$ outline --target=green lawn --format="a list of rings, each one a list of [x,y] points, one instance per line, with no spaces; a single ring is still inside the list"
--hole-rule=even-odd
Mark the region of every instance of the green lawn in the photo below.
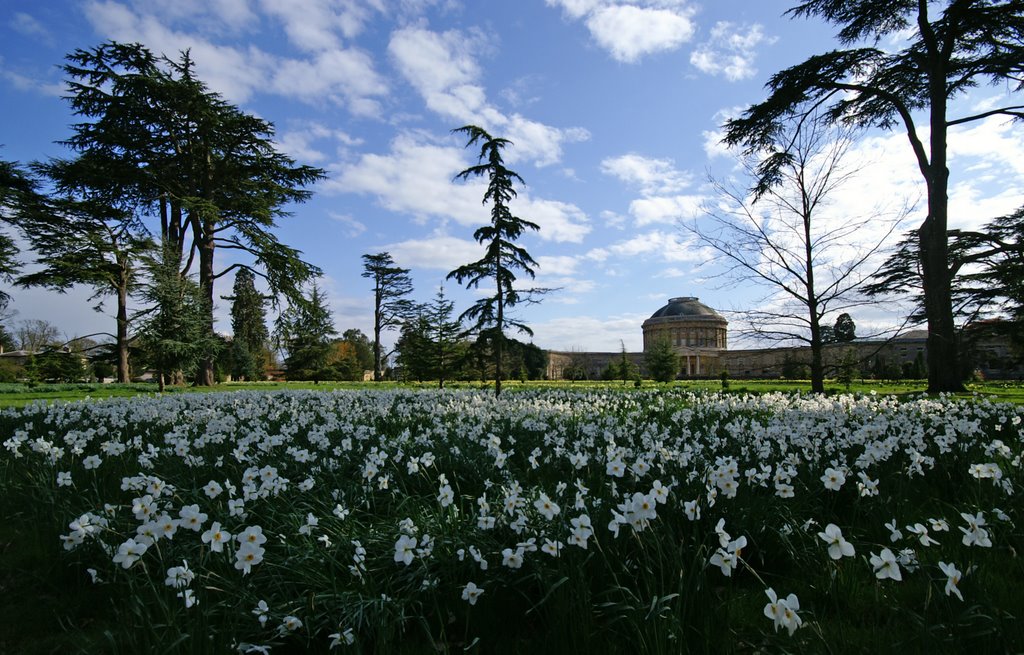
[[[93,384],[0,384],[0,407],[21,407],[37,401],[73,401],[157,394],[157,385],[148,383],[122,384]],[[254,390],[270,391],[307,389],[328,391],[340,389],[427,388],[435,387],[436,383],[321,382],[229,382],[210,387],[167,387],[165,393],[194,393]],[[909,397],[924,393],[927,385],[925,380],[894,381],[860,380],[853,382],[848,391],[845,386],[832,381],[826,383],[826,394],[854,393],[889,395]],[[968,392],[956,395],[963,398],[979,395],[1000,401],[1024,404],[1024,382],[1010,381],[992,381],[980,383],[968,383]],[[734,379],[728,381],[728,391],[736,393],[809,392],[809,381],[788,380]],[[505,388],[512,390],[524,388],[607,389],[634,389],[634,383],[624,383],[620,381],[546,381],[528,382],[506,381]],[[641,388],[669,388],[722,390],[722,383],[717,380],[678,381],[665,386],[647,379],[641,383]],[[448,388],[487,389],[491,384],[476,382],[445,383]]]

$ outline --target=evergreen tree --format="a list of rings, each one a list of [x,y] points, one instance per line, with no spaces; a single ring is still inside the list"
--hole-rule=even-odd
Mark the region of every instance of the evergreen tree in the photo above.
[[[462,338],[462,325],[454,316],[454,303],[446,298],[442,286],[430,303],[416,305],[402,329],[402,334],[396,347],[399,354],[398,364],[406,378],[420,381],[437,379],[440,388],[444,388],[444,384],[458,375],[466,358],[468,345]]]
[[[206,330],[213,335],[214,281],[239,264],[217,271],[214,265],[217,247],[247,253],[254,261],[252,270],[266,279],[272,293],[283,293],[298,300],[302,284],[319,270],[301,259],[298,251],[279,242],[273,232],[277,218],[288,215],[283,207],[311,196],[305,187],[323,177],[321,169],[298,165],[274,148],[272,125],[229,104],[195,77],[193,61],[187,51],[177,60],[154,56],[141,45],[109,42],[91,50],[77,50],[68,56],[69,98],[76,113],[92,120],[74,126],[75,135],[66,143],[84,155],[99,154],[126,190],[160,212],[161,238],[180,255],[188,251],[181,274],[188,274],[194,262],[198,267],[198,280],[209,307]],[[202,385],[213,384],[213,359],[204,359],[195,380]]]
[[[383,378],[382,363],[386,355],[382,352],[381,332],[399,327],[409,314],[413,303],[406,298],[412,291],[412,283],[409,270],[396,266],[391,255],[387,251],[373,255],[363,254],[364,268],[363,277],[373,280],[374,304],[373,351],[373,360],[374,380],[379,381]]]
[[[231,320],[233,333],[232,350],[232,376],[237,379],[262,380],[266,374],[269,334],[265,317],[265,298],[255,287],[255,275],[247,268],[241,268],[236,271],[232,296],[224,298],[231,301]]]
[[[916,233],[925,312],[928,324],[928,390],[934,392],[962,390],[952,295],[948,227],[948,180],[947,132],[952,128],[998,115],[1024,117],[1020,106],[991,107],[965,116],[949,116],[949,100],[986,81],[1020,92],[1024,61],[1024,4],[1016,0],[955,0],[940,4],[938,13],[931,12],[937,3],[925,0],[806,0],[789,11],[794,16],[819,16],[840,27],[838,38],[845,48],[814,56],[773,76],[768,83],[769,98],[748,108],[742,117],[727,122],[725,142],[757,151],[774,140],[783,121],[807,108],[824,108],[829,121],[885,129],[903,125],[927,191],[928,214]],[[782,151],[762,164],[758,190],[763,193],[774,185],[790,154]],[[903,49],[887,49],[876,46],[892,36],[898,36]],[[917,116],[927,115],[926,129],[919,129]]]
[[[144,261],[150,277],[139,295],[151,306],[145,315],[139,337],[150,365],[157,373],[159,388],[163,392],[166,381],[181,379],[180,373],[186,375],[193,373],[204,359],[213,358],[221,345],[220,340],[206,329],[205,320],[208,310],[205,298],[195,280],[180,275],[180,262],[174,247],[166,245]]]
[[[616,377],[622,380],[624,384],[629,380],[637,378],[638,372],[636,365],[629,360],[624,342],[620,340],[620,358],[617,364],[615,372]]]
[[[0,160],[0,223],[16,226],[22,222],[22,215],[27,207],[38,204],[42,198],[38,191],[37,182],[13,162]],[[0,231],[0,281],[7,285],[13,281],[14,276],[19,270],[18,249],[13,237],[6,232]],[[6,308],[10,300],[10,295],[5,288],[0,287],[0,310]]]
[[[462,171],[455,178],[464,180],[473,177],[487,177],[488,185],[483,200],[483,204],[491,203],[491,223],[474,231],[474,239],[485,247],[485,254],[480,260],[461,266],[448,274],[447,279],[455,279],[470,289],[477,288],[483,282],[494,283],[495,293],[478,300],[460,315],[459,319],[474,321],[476,331],[492,330],[495,394],[500,395],[503,376],[502,362],[506,329],[513,328],[531,335],[532,331],[524,324],[510,317],[507,312],[521,302],[537,302],[532,297],[547,291],[543,289],[522,290],[515,288],[516,272],[521,271],[533,279],[537,262],[516,242],[526,230],[539,231],[539,225],[513,215],[507,204],[516,196],[514,182],[525,184],[519,175],[505,167],[501,151],[512,142],[505,139],[493,137],[484,130],[474,125],[467,125],[452,131],[468,137],[467,148],[479,143],[478,164]]]
[[[649,374],[655,381],[666,383],[675,379],[678,374],[680,366],[679,357],[671,343],[668,339],[657,339],[645,352],[645,364]]]
[[[842,343],[853,341],[856,337],[856,326],[851,316],[847,313],[842,313],[837,318],[832,331],[835,341]]]
[[[307,298],[290,305],[279,317],[276,324],[276,336],[278,343],[288,352],[285,359],[286,377],[290,380],[311,380],[318,381],[324,378],[329,361],[332,337],[337,335],[325,297],[314,280]]]
[[[396,345],[397,356],[396,366],[403,380],[414,380],[420,382],[434,378],[433,356],[432,343],[430,339],[431,324],[425,313],[425,305],[417,305],[408,319],[403,323],[400,335]]]
[[[129,348],[130,336],[129,297],[139,289],[140,259],[154,246],[140,222],[130,201],[114,198],[119,192],[117,185],[103,186],[101,169],[85,171],[96,162],[81,160],[73,161],[56,160],[36,166],[36,170],[48,178],[56,189],[54,196],[25,216],[26,233],[36,253],[37,270],[17,279],[19,286],[44,286],[64,293],[76,284],[93,288],[92,301],[114,296],[115,304],[116,378],[120,383],[129,382]],[[86,177],[95,178],[93,182],[84,181]],[[102,302],[95,308],[102,311]]]
[[[445,381],[454,378],[465,356],[466,344],[461,338],[462,330],[461,321],[454,317],[454,303],[446,298],[443,287],[440,287],[434,299],[425,307],[425,315],[430,332],[431,350],[430,362],[440,388],[444,388]]]

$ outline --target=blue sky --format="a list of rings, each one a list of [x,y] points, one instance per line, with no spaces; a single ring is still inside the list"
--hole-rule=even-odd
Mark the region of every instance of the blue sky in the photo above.
[[[679,220],[700,220],[702,206],[713,200],[706,176],[736,177],[735,157],[718,143],[721,122],[762,97],[770,74],[836,46],[833,27],[811,20],[790,20],[782,15],[790,2],[735,0],[518,0],[514,2],[435,0],[115,0],[29,2],[6,0],[0,19],[0,158],[24,162],[67,154],[54,142],[68,136],[73,118],[60,96],[63,55],[107,40],[138,41],[169,55],[190,47],[200,77],[231,102],[276,124],[279,148],[300,162],[326,168],[329,178],[315,187],[315,197],[280,222],[279,237],[321,268],[339,332],[354,326],[370,334],[372,303],[367,279],[361,278],[361,254],[390,251],[399,264],[412,269],[416,300],[429,301],[450,270],[480,256],[471,233],[488,218],[480,183],[452,183],[453,176],[474,161],[451,129],[471,122],[514,142],[505,159],[526,181],[512,211],[542,226],[521,242],[540,263],[537,285],[561,289],[520,313],[542,348],[598,350],[641,349],[640,323],[673,296],[693,296],[726,313],[773,300],[765,290],[724,286],[720,266],[679,227]],[[1023,204],[1024,142],[1019,128],[994,119],[965,127],[951,137],[951,220],[954,227],[972,227]],[[920,220],[922,186],[903,133],[865,133],[851,150],[850,162],[861,173],[837,194],[830,219],[838,222],[918,201],[912,220]],[[67,337],[112,329],[111,303],[104,314],[93,312],[84,289],[61,296],[34,289],[13,293],[19,319],[42,318],[55,323]],[[901,309],[887,303],[853,313],[858,325],[895,323]],[[965,110],[997,103],[1001,90],[983,87],[957,102]],[[445,290],[463,310],[474,297],[449,281]],[[220,302],[218,329],[229,331],[227,302]],[[230,280],[221,280],[218,295],[230,293]]]

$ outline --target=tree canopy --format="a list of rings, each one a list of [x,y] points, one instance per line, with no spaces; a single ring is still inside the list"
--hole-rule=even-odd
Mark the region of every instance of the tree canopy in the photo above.
[[[493,137],[483,129],[474,125],[467,125],[452,131],[467,136],[466,148],[479,144],[478,164],[462,171],[455,178],[463,180],[478,177],[486,177],[488,184],[483,199],[483,204],[491,203],[490,223],[474,231],[474,239],[485,247],[484,256],[477,261],[461,266],[448,274],[447,279],[453,279],[465,284],[468,289],[478,288],[482,283],[494,283],[494,291],[479,299],[459,316],[459,321],[470,320],[478,332],[490,328],[494,331],[495,393],[500,396],[503,375],[502,356],[505,331],[510,328],[532,335],[532,330],[526,325],[510,316],[507,311],[522,302],[536,302],[535,296],[548,291],[543,289],[522,289],[516,287],[517,272],[523,272],[533,280],[537,263],[524,248],[516,243],[526,230],[539,231],[540,225],[513,215],[508,205],[516,196],[515,183],[525,184],[518,174],[504,166],[502,151],[512,143],[504,138]]]
[[[928,213],[916,232],[928,326],[929,391],[956,391],[961,389],[956,331],[953,317],[948,250],[948,178],[947,133],[950,128],[998,115],[1022,118],[1024,105],[999,106],[960,116],[950,116],[949,101],[982,83],[1005,84],[1007,88],[1018,93],[1024,85],[1024,4],[1010,0],[954,0],[940,3],[927,0],[807,0],[789,10],[790,16],[817,16],[839,27],[838,39],[845,48],[813,56],[770,77],[767,99],[748,108],[741,117],[725,123],[725,143],[757,152],[777,139],[785,121],[801,112],[823,110],[829,120],[855,126],[905,130],[927,191]],[[761,195],[778,182],[779,174],[791,154],[784,150],[764,161],[755,190]],[[888,50],[877,46],[882,39],[899,34],[903,48]]]
[[[69,100],[75,113],[87,120],[73,126],[73,135],[65,143],[84,157],[100,158],[121,190],[160,218],[160,238],[179,253],[185,276],[197,263],[199,284],[210,308],[206,330],[213,332],[214,281],[236,269],[245,268],[266,279],[272,293],[298,298],[303,284],[319,271],[301,258],[299,251],[280,242],[273,231],[279,218],[288,215],[287,205],[306,200],[311,192],[305,187],[324,177],[321,169],[299,165],[275,149],[273,125],[224,101],[195,76],[193,60],[187,50],[177,59],[154,55],[142,45],[109,42],[89,50],[76,50],[67,57]],[[218,250],[234,251],[244,257],[217,271],[214,263]],[[213,383],[213,361],[207,358],[200,366],[197,383]]]
[[[382,352],[381,333],[401,326],[402,322],[409,316],[413,304],[406,298],[412,291],[412,281],[409,275],[410,270],[397,266],[389,252],[383,252],[372,255],[366,254],[362,255],[364,270],[362,277],[373,280],[374,305],[373,348],[373,359],[374,381],[382,380],[382,361],[386,354]]]

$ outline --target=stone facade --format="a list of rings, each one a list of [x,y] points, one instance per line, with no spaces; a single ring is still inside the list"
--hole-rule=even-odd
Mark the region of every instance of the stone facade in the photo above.
[[[680,375],[684,377],[703,377],[717,375],[722,367],[721,356],[727,351],[727,320],[714,310],[700,302],[697,297],[677,297],[671,299],[642,324],[644,351],[648,350],[660,340],[668,340],[680,357]]]
[[[725,373],[731,378],[760,378],[805,377],[809,374],[810,348],[806,346],[735,350],[727,350],[727,320],[694,297],[679,297],[672,299],[642,324],[644,351],[660,340],[666,338],[680,356],[680,378],[710,378]],[[896,378],[925,377],[927,331],[917,329],[891,340],[857,340],[852,342],[827,344],[822,348],[826,376],[834,376],[843,360],[855,362],[858,377]],[[977,324],[964,331],[965,373],[975,372],[992,379],[1024,379],[1024,358],[1016,354],[1004,332],[999,332],[1000,323]],[[548,379],[600,379],[610,364],[618,364],[622,356],[621,352],[600,352],[549,351]],[[647,375],[643,353],[627,353],[627,358],[642,375]]]

